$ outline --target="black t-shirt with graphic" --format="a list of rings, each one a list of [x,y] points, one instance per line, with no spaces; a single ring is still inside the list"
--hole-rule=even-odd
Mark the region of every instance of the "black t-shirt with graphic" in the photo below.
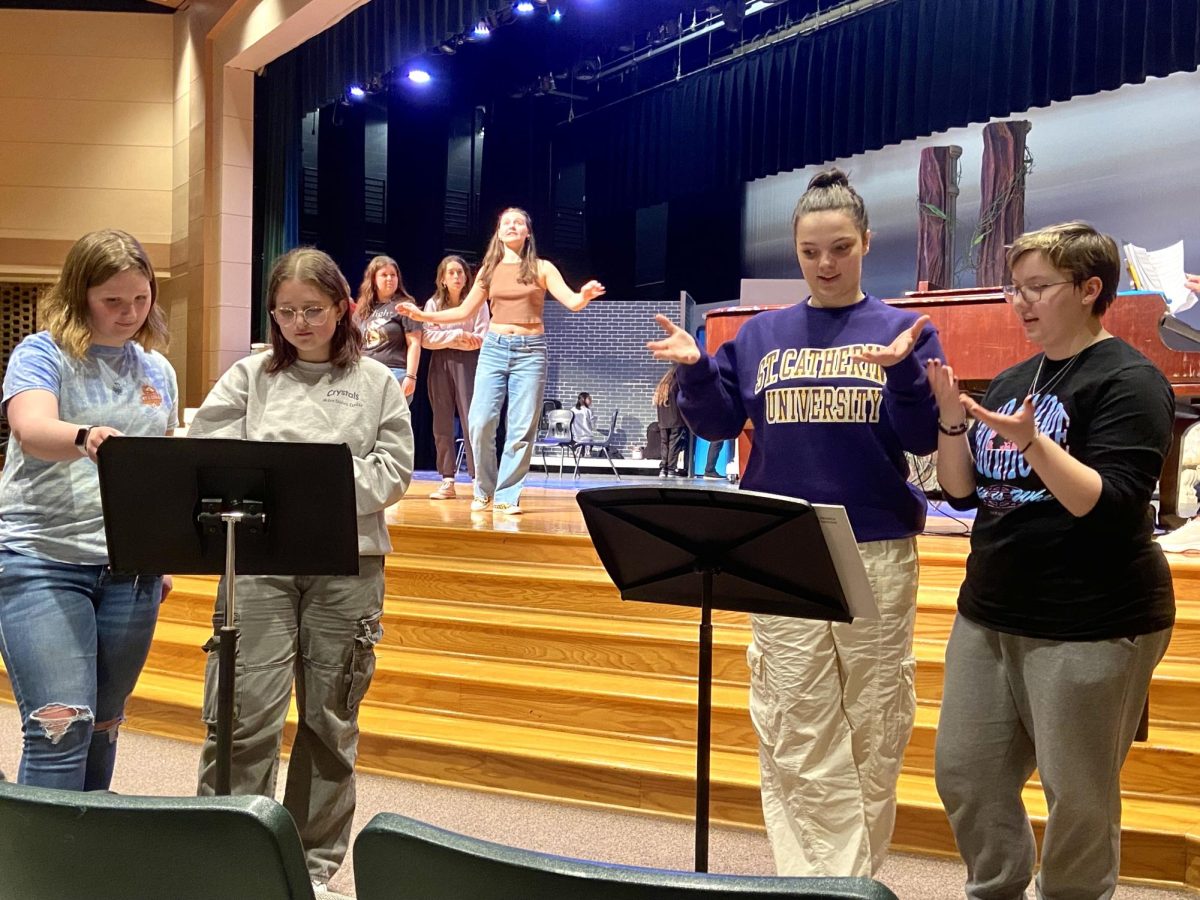
[[[1097,640],[1151,633],[1174,624],[1174,597],[1170,572],[1161,550],[1153,541],[1153,516],[1150,500],[1170,443],[1174,398],[1165,377],[1148,359],[1120,339],[1110,338],[1088,347],[1075,358],[1044,361],[1034,400],[1038,430],[1101,475],[1103,486],[1097,505],[1087,514],[1076,518],[1055,499],[1015,446],[978,421],[968,437],[975,464],[976,494],[951,503],[960,508],[977,507],[965,580],[959,593],[958,612],[975,623],[1006,633],[1057,640]],[[988,409],[1013,414],[1029,391],[1042,358],[1040,354],[1001,373],[991,384],[981,404]]]
[[[364,339],[363,354],[392,368],[406,369],[407,365],[407,334],[421,332],[422,328],[421,324],[396,312],[394,302],[378,304],[362,325]]]

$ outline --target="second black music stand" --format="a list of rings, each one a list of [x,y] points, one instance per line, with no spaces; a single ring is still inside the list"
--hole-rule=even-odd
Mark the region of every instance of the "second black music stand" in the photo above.
[[[802,500],[761,493],[716,489],[619,487],[581,490],[576,497],[599,557],[624,599],[700,607],[697,731],[695,870],[708,871],[712,645],[712,608],[849,623],[853,619],[843,581],[865,583],[861,560],[847,524],[832,546],[825,533],[838,534],[837,529],[824,527],[817,508]],[[841,507],[824,507],[824,518],[845,521]]]
[[[215,638],[218,644],[216,794],[230,794],[231,783],[234,681],[238,632],[236,621],[236,575],[356,575],[359,571],[356,505],[351,451],[346,445],[218,439],[127,437],[108,438],[97,453],[101,494],[110,564],[114,571],[131,574],[221,574],[225,585],[224,623]]]

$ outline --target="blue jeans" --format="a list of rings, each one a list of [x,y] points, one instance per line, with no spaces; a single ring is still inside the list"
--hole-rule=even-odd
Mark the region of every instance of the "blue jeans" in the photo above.
[[[104,790],[110,786],[115,761],[117,734],[126,703],[147,658],[160,605],[161,578],[154,576],[117,576],[105,566],[64,564],[0,549],[0,648],[23,723],[23,749],[17,782],[38,786],[80,790]],[[45,715],[58,707],[71,714],[60,718]]]
[[[388,367],[396,380],[401,386],[403,388],[405,379],[408,374],[406,368],[396,367]],[[407,403],[411,406],[415,395],[415,391],[414,394],[405,396]]]
[[[489,332],[484,339],[478,361],[468,426],[475,459],[475,497],[490,498],[498,504],[517,504],[532,456],[537,423],[547,376],[547,339],[545,335],[508,335]],[[506,397],[508,401],[505,444],[498,468],[495,449],[499,419]]]

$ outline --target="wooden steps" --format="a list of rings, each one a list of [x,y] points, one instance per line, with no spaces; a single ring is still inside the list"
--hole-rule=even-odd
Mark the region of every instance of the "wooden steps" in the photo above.
[[[399,504],[392,532],[395,551],[387,560],[387,597],[376,677],[362,711],[361,769],[448,784],[690,817],[694,805],[696,610],[620,600],[575,517],[539,521],[536,511],[519,523],[469,520],[451,505],[425,504],[429,509]],[[1180,609],[1175,639],[1153,682],[1151,741],[1134,747],[1124,770],[1123,876],[1200,885],[1200,772],[1200,560],[1172,560]],[[895,846],[925,852],[954,853],[953,841],[931,777],[946,646],[968,545],[964,539],[922,537],[916,647],[919,709],[901,780]],[[204,656],[200,648],[209,637],[216,578],[180,576],[163,612],[147,666],[128,711],[127,727],[198,742]],[[761,827],[756,740],[746,711],[748,618],[719,612],[714,632],[713,819],[731,824]],[[1024,795],[1032,816],[1045,816],[1045,801],[1035,780]]]

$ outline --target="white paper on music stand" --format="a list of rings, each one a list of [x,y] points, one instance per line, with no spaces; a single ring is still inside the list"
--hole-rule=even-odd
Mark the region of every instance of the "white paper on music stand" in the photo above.
[[[843,506],[812,503],[812,507],[816,515],[845,594],[850,613],[855,618],[879,618],[879,611],[863,563],[853,531]]]

